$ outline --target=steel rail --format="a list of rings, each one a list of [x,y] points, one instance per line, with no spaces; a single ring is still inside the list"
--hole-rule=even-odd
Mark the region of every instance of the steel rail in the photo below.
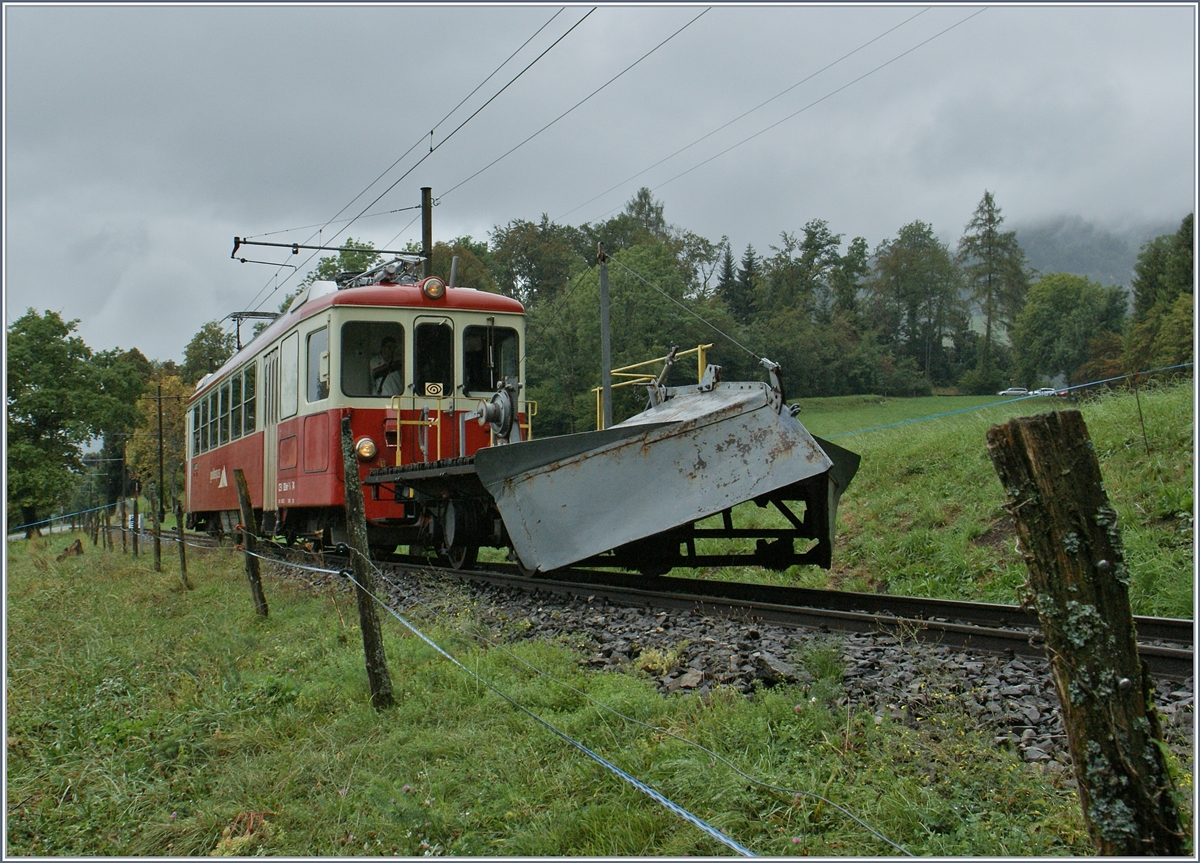
[[[400,559],[389,564],[397,569],[433,572],[475,582],[571,596],[600,596],[618,603],[691,611],[833,632],[889,632],[933,643],[996,654],[1046,658],[1044,639],[1035,613],[1016,606],[961,601],[890,596],[695,579],[644,576],[620,572],[571,570],[548,577],[527,577],[508,565],[488,563],[489,569],[455,570],[412,559]],[[1193,621],[1138,616],[1134,618],[1140,636],[1139,652],[1154,675],[1182,680],[1194,675]],[[1171,642],[1167,644],[1146,643],[1146,639]]]

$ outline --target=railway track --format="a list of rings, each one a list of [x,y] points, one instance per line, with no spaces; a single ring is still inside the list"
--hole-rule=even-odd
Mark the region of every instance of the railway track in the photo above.
[[[832,632],[895,632],[924,641],[1000,655],[1045,658],[1044,642],[1036,612],[1030,609],[1001,604],[849,592],[676,577],[651,576],[619,571],[567,569],[548,577],[523,577],[515,565],[491,563],[485,568],[462,570],[435,566],[422,558],[399,556],[382,566],[398,571],[418,571],[476,583],[569,596],[595,596],[626,605],[690,611]],[[1194,676],[1195,667],[1193,620],[1135,616],[1140,655],[1154,675],[1182,681]],[[334,569],[345,565],[327,552],[326,565]]]
[[[1045,658],[1044,642],[1035,612],[1015,606],[985,603],[857,593],[671,577],[651,577],[630,573],[594,570],[568,570],[551,578],[522,576],[513,565],[487,564],[490,568],[460,571],[411,560],[388,564],[398,570],[419,570],[484,584],[571,596],[597,596],[619,604],[691,611],[833,632],[897,632],[926,641],[1002,655]],[[1194,624],[1189,620],[1135,616],[1139,639],[1139,652],[1154,675],[1181,680],[1194,674]]]

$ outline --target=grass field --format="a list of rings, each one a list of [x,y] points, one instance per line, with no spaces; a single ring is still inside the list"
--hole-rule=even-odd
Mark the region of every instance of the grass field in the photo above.
[[[1005,400],[994,397],[932,397],[896,400],[865,396],[802,400],[801,420],[809,430],[863,456],[859,472],[841,502],[832,570],[796,566],[781,574],[745,569],[674,572],[681,574],[901,594],[1012,603],[1020,602],[1027,571],[1017,553],[1013,523],[1003,508],[1004,494],[986,451],[986,430],[1011,418],[1070,407],[1081,410],[1096,449],[1108,493],[1118,514],[1132,580],[1131,599],[1136,614],[1191,618],[1193,614],[1193,542],[1194,398],[1191,380],[1171,385],[1144,384],[1139,392],[1146,440],[1132,391],[1099,394],[1069,405],[1055,398]],[[747,503],[736,515],[782,526],[782,520]]]
[[[10,543],[6,563],[7,663],[7,855],[123,855],[723,855],[730,850],[618,780],[384,616],[384,631],[399,706],[377,713],[368,704],[357,615],[350,593],[267,576],[268,620],[255,617],[239,558],[224,549],[189,559],[194,592],[181,589],[174,544],[164,544],[164,573],[153,572],[149,558],[103,553],[85,540],[85,556],[53,560],[75,536]],[[585,672],[576,643],[519,641],[511,653],[574,687],[566,689],[469,636],[484,625],[467,597],[449,588],[438,619],[418,613],[417,622],[463,663],[530,710],[761,855],[876,856],[897,852],[837,810],[795,790],[825,795],[916,855],[992,857],[1089,854],[1075,796],[1057,776],[1023,763],[950,700],[936,700],[922,721],[908,724],[843,706],[838,643],[788,658],[812,673],[812,685],[762,690],[752,699],[718,689],[711,698],[661,696],[642,674]],[[983,441],[990,424],[1050,406],[1032,400],[836,439],[864,456],[861,471],[843,501],[834,570],[800,569],[778,575],[726,572],[709,575],[772,578],[818,586],[1015,601],[1025,578]],[[1140,396],[1151,453],[1146,455],[1133,397],[1119,393],[1081,404],[1123,529],[1137,612],[1192,616],[1192,392],[1189,386],[1145,388]],[[817,435],[832,436],[964,406],[961,399],[807,401],[801,417]],[[780,792],[755,784],[665,732],[697,740]],[[928,668],[931,691],[937,692],[938,668]]]
[[[238,557],[224,550],[191,560],[192,593],[182,590],[172,556],[156,574],[148,562],[87,547],[86,555],[55,564],[52,554],[71,537],[56,537],[53,549],[21,540],[8,551],[7,852],[11,855],[645,855],[722,855],[730,851],[586,758],[384,617],[386,645],[399,706],[379,713],[368,706],[357,617],[350,594],[267,576],[268,620],[255,618]],[[521,641],[512,653],[574,687],[578,693],[536,675],[499,648],[481,647],[465,633],[478,624],[469,601],[451,591],[442,609],[460,629],[424,620],[423,626],[462,662],[529,709],[759,854],[873,856],[896,852],[831,806],[791,791],[823,794],[914,854],[1010,856],[1088,853],[1075,798],[1058,775],[1040,773],[1001,748],[950,700],[935,704],[921,722],[910,725],[839,706],[840,664],[836,642],[791,658],[815,675],[812,685],[760,691],[752,701],[732,692],[664,699],[640,673],[586,673],[572,644]],[[712,757],[667,735],[666,730],[699,741],[758,779],[789,789],[780,793],[749,782]],[[606,708],[663,729],[648,729]]]

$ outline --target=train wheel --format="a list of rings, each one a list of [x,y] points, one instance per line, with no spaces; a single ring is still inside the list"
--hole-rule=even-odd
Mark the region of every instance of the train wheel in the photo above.
[[[445,551],[445,557],[450,567],[456,570],[468,570],[473,568],[477,562],[479,546],[453,546]]]

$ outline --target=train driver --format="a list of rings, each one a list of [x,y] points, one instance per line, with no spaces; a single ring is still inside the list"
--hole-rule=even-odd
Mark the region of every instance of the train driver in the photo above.
[[[373,393],[382,395],[391,396],[402,394],[404,388],[402,358],[396,355],[396,339],[391,336],[386,336],[381,340],[379,351],[370,361],[372,388]]]

